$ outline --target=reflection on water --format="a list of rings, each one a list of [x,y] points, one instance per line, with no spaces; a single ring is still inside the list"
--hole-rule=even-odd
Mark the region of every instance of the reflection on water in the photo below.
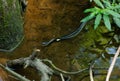
[[[114,47],[106,47],[106,52],[109,54],[115,54],[117,50],[117,48],[113,46]]]

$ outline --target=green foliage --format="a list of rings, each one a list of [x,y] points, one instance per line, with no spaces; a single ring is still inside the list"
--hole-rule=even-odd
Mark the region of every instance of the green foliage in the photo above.
[[[92,8],[87,9],[83,12],[86,13],[91,13],[89,15],[81,20],[81,22],[86,22],[94,18],[95,18],[94,27],[95,30],[99,25],[103,18],[103,21],[105,25],[108,30],[111,30],[111,25],[110,21],[111,23],[110,19],[112,19],[117,26],[120,27],[120,13],[119,15],[120,11],[120,4],[115,3],[115,1],[111,2],[108,0],[93,0],[96,4],[98,6],[96,6]]]
[[[100,0],[93,0],[97,5],[98,6],[102,8],[104,8],[104,7]]]
[[[17,0],[13,1],[15,0],[5,0],[6,2],[5,4],[4,0],[0,0],[0,34],[1,32],[0,37],[0,49],[3,49],[11,51],[17,47],[23,39],[23,20],[21,15],[19,1]]]
[[[95,22],[94,29],[96,29],[100,23],[100,21],[102,17],[101,13],[100,15],[99,13],[96,17]]]
[[[114,17],[113,19],[116,25],[120,28],[120,18]]]
[[[111,30],[111,26],[110,22],[109,17],[108,15],[103,15],[103,19],[106,27],[110,30]]]

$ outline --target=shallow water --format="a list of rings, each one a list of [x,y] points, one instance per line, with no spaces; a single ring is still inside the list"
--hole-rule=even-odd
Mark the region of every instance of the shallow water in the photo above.
[[[71,32],[77,28],[78,26],[79,28],[80,20],[84,16],[83,11],[86,8],[90,6],[88,3],[88,1],[82,1],[82,2],[78,0],[68,0],[64,1],[64,0],[59,1],[55,0],[28,0],[29,2],[25,15],[24,22],[25,20],[24,27],[25,33],[25,37],[23,41],[19,47],[17,49],[10,53],[5,53],[1,52],[0,54],[1,58],[14,59],[18,58],[23,57],[29,56],[32,52],[34,48],[37,48],[41,50],[40,54],[39,55],[40,58],[47,58],[53,61],[54,64],[60,68],[68,71],[72,71],[89,67],[89,63],[94,59],[95,59],[100,56],[101,56],[100,53],[102,50],[95,48],[96,44],[95,45],[95,41],[97,42],[102,41],[103,44],[108,43],[106,42],[110,39],[109,38],[101,39],[101,32],[106,32],[106,29],[105,31],[101,29],[97,31],[95,31],[90,27],[92,26],[88,25],[86,27],[79,35],[71,39],[65,40],[59,42],[55,42],[48,46],[45,47],[41,45],[43,41],[47,41],[53,38],[59,37],[67,34]],[[26,74],[32,79],[31,75],[29,75],[33,72],[29,72],[29,69],[28,72],[24,74]],[[107,62],[105,62],[104,67],[108,66]],[[90,24],[92,22],[88,23]],[[78,80],[76,79],[75,79],[76,81]],[[90,29],[89,31],[87,30]]]
[[[83,17],[83,13],[81,13],[85,7],[87,7],[88,6],[83,7],[82,2],[78,1],[71,1],[73,0],[68,1],[64,4],[63,5],[64,1],[59,1],[59,3],[55,0],[48,1],[44,0],[40,1],[36,0],[35,1],[29,0],[29,3],[26,11],[24,21],[25,19],[24,28],[25,32],[25,36],[24,40],[18,48],[14,51],[10,53],[5,53],[10,55],[5,55],[10,59],[21,57],[29,56],[34,48],[39,48],[41,51],[40,57],[43,58],[48,58],[56,62],[57,61],[60,63],[56,63],[62,65],[60,64],[64,61],[63,60],[59,61],[61,60],[58,61],[58,58],[62,58],[65,59],[67,54],[69,53],[69,54],[73,55],[75,51],[79,49],[76,45],[74,41],[76,39],[67,40],[60,42],[54,43],[51,45],[47,47],[44,47],[41,45],[43,41],[47,41],[51,39],[52,38],[61,36],[69,33],[76,29],[79,25],[79,22],[81,18],[81,14]],[[74,46],[74,50],[73,48]],[[74,21],[76,22],[73,22]],[[2,54],[1,55],[2,57]]]

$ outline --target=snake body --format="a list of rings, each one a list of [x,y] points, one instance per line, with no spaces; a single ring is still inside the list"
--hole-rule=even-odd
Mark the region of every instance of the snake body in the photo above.
[[[50,40],[46,42],[42,42],[43,47],[44,46],[47,46],[54,42],[59,42],[59,41],[72,38],[78,35],[84,27],[85,26],[87,22],[82,22],[78,28],[74,31],[71,33],[67,35],[62,36],[58,38],[53,38]]]

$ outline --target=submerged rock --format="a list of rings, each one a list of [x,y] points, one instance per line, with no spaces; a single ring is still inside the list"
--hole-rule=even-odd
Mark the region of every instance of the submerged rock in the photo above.
[[[18,0],[0,0],[0,34],[1,32],[0,37],[0,51],[9,52],[13,51],[20,43],[23,39],[23,19],[21,15],[21,10],[20,12],[21,8]]]

